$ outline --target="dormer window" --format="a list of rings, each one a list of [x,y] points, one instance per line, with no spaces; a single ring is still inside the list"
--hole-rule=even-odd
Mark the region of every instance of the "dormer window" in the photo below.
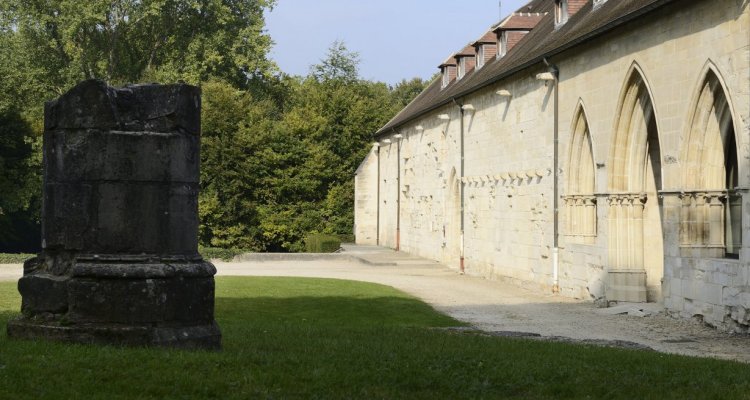
[[[501,31],[499,35],[498,36],[498,49],[497,58],[501,58],[505,56],[507,54],[508,48],[508,31]]]
[[[439,66],[442,75],[441,84],[441,89],[446,87],[455,79],[456,75],[456,65],[455,60],[453,56],[452,56]]]
[[[467,57],[460,57],[458,61],[458,68],[457,79],[461,79],[466,73],[466,63]]]
[[[476,69],[482,68],[490,60],[496,56],[497,52],[496,34],[492,30],[488,30],[482,37],[472,44],[473,48],[475,49],[476,59]]]
[[[568,0],[555,0],[555,27],[559,26],[568,21],[569,15]]]

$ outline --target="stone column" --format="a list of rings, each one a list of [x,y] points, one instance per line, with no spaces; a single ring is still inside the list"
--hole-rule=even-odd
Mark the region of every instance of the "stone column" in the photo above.
[[[24,274],[18,285],[22,298],[22,316],[8,324],[8,336],[16,338],[49,339],[71,342],[220,349],[221,334],[214,318],[214,265],[203,260],[197,250],[200,124],[200,89],[187,85],[137,85],[114,89],[99,81],[84,81],[45,107],[43,208],[42,215],[42,253],[24,263]]]

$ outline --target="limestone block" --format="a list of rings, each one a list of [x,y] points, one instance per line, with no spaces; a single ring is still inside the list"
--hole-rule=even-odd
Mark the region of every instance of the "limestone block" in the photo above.
[[[608,300],[613,301],[638,302],[647,302],[646,279],[646,274],[645,270],[618,269],[609,269],[607,277],[607,287],[606,294]]]

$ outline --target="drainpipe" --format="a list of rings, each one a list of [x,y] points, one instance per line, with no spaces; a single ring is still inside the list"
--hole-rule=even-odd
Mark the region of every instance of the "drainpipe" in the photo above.
[[[464,184],[465,162],[464,137],[464,111],[463,104],[459,104],[453,97],[452,102],[458,107],[460,114],[460,174],[459,172],[460,180],[460,230],[460,273],[464,275],[465,269],[465,197]]]
[[[550,63],[545,56],[543,61],[553,76],[554,97],[553,146],[554,146],[553,155],[553,247],[552,252],[553,274],[553,285],[552,289],[553,293],[559,293],[559,220],[559,173],[558,169],[559,149],[558,143],[559,139],[559,71],[557,66]]]
[[[376,176],[377,184],[377,190],[376,199],[377,203],[376,216],[376,245],[379,246],[380,244],[379,238],[380,232],[380,144],[375,142],[374,147],[376,148],[377,160],[377,172]]]
[[[402,135],[397,133],[393,127],[394,138],[397,142],[397,212],[396,243],[395,250],[400,252],[400,192],[401,194],[400,185],[400,177],[401,143]]]

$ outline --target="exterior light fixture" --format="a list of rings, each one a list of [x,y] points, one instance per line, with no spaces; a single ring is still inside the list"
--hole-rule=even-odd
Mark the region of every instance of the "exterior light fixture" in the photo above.
[[[475,109],[475,107],[471,104],[464,104],[462,107],[463,110],[466,111],[474,111]]]
[[[403,137],[403,135],[401,134],[397,134],[393,136],[396,139],[401,140]]]
[[[449,120],[450,118],[451,117],[447,114],[440,114],[439,116],[438,114],[438,119],[442,120],[446,121],[444,120]]]
[[[415,127],[415,130],[420,133],[424,131],[424,127],[421,125],[419,125]]]
[[[538,80],[547,81],[554,81],[555,79],[555,77],[553,73],[549,72],[543,72],[545,73],[540,73],[536,75],[536,79]]]
[[[510,91],[506,89],[501,89],[496,92],[497,95],[501,97],[512,97],[512,95]]]
[[[392,143],[390,139],[384,139],[382,142],[385,144],[390,144]]]
[[[380,143],[376,142],[371,145],[375,148],[376,148],[380,147]]]

